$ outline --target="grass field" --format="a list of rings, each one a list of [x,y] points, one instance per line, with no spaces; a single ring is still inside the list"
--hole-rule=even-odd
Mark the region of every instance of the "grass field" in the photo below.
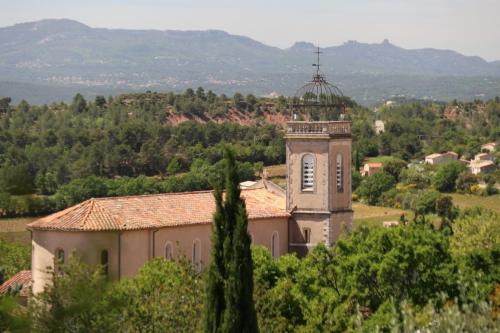
[[[398,209],[383,207],[371,206],[356,202],[353,202],[352,207],[354,211],[354,226],[356,227],[360,225],[371,224],[381,224],[385,221],[398,221],[401,215],[404,214],[408,220],[414,218],[411,212]]]
[[[37,218],[30,217],[28,218],[0,218],[0,238],[9,241],[15,241],[23,243],[30,243],[30,233],[26,229],[26,225]]]
[[[470,208],[476,206],[478,206],[490,209],[500,214],[500,195],[496,195],[484,197],[483,196],[462,194],[453,193],[452,195],[454,204],[461,209]]]

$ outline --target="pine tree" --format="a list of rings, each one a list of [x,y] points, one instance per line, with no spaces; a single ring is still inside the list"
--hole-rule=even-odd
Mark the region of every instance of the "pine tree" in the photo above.
[[[258,332],[257,322],[253,299],[253,266],[250,247],[251,241],[247,231],[248,223],[248,217],[244,201],[240,198],[239,179],[236,164],[233,154],[226,149],[225,188],[225,201],[219,188],[215,190],[216,210],[214,216],[212,243],[212,259],[209,270],[207,285],[207,298],[205,308],[205,332]]]

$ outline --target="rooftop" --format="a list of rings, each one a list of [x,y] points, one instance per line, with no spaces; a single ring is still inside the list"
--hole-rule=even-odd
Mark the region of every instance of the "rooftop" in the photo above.
[[[470,167],[482,167],[493,166],[496,164],[492,161],[488,160],[472,160],[470,164]]]
[[[4,294],[8,292],[10,288],[14,288],[17,285],[21,285],[20,296],[27,296],[30,290],[32,282],[32,275],[30,270],[24,270],[17,273],[1,285],[0,286],[0,294]]]
[[[199,191],[197,192],[171,193],[151,195],[99,198],[92,198],[81,203],[28,224],[28,229],[70,231],[103,231],[151,229],[184,225],[207,224],[211,223],[215,207],[215,201],[212,191]],[[258,188],[242,189],[241,194],[246,203],[249,219],[257,219],[281,217],[285,218],[289,216],[285,208],[285,197],[275,191],[269,190],[265,185]]]

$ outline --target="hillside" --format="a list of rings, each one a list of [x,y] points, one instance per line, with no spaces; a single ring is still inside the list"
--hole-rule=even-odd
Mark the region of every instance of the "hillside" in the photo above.
[[[44,103],[56,100],[67,100],[79,90],[89,96],[129,91],[162,90],[183,90],[189,87],[201,86],[212,90],[231,94],[237,91],[262,95],[273,93],[293,95],[296,89],[310,78],[313,44],[300,42],[287,49],[272,47],[246,37],[233,35],[220,31],[127,30],[92,28],[78,22],[69,20],[44,20],[0,28],[0,96],[12,96],[16,102],[23,98],[33,103]],[[379,44],[367,44],[350,41],[338,46],[324,48],[322,58],[323,68],[328,76],[349,96],[364,104],[370,104],[395,95],[442,100],[494,97],[500,90],[500,62],[488,62],[478,57],[467,57],[453,51],[430,49],[407,50],[394,45],[386,40]]]

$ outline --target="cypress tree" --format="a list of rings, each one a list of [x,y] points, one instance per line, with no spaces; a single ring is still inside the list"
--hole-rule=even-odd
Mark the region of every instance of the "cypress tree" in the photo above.
[[[214,214],[212,228],[212,240],[211,261],[208,272],[208,277],[206,287],[206,300],[204,312],[204,318],[205,332],[215,333],[220,331],[220,327],[225,306],[224,297],[224,282],[226,275],[223,253],[223,246],[226,233],[225,218],[222,195],[222,191],[220,187],[216,187],[214,193],[216,204],[216,211]]]
[[[231,151],[226,150],[225,182],[225,201],[219,188],[215,190],[216,209],[212,229],[212,259],[208,274],[206,303],[205,308],[205,332],[258,332],[257,322],[253,299],[253,266],[250,247],[251,241],[247,231],[248,223],[248,217],[244,201],[240,198],[239,179],[235,160]]]

